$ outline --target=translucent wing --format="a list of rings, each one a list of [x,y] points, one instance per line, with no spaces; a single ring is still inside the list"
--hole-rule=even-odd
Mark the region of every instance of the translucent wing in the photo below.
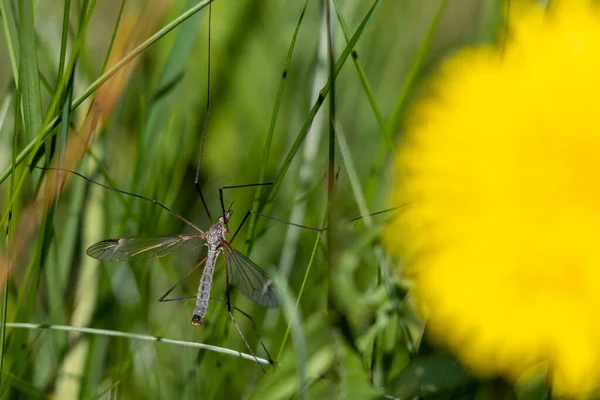
[[[276,308],[279,304],[276,296],[273,282],[270,276],[259,267],[255,263],[239,252],[225,244],[223,247],[227,271],[229,276],[233,282],[243,294],[256,303],[267,308]]]
[[[142,258],[158,258],[169,254],[175,251],[185,242],[191,239],[203,238],[202,234],[197,233],[188,235],[184,234],[156,237],[144,237],[128,236],[119,238],[103,240],[94,244],[87,249],[86,254],[96,259],[110,261],[125,261],[135,257]]]

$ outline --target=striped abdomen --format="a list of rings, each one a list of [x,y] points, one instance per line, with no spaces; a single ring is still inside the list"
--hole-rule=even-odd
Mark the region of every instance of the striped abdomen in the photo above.
[[[191,324],[195,326],[200,326],[205,318],[209,302],[213,276],[216,260],[221,250],[217,250],[209,248],[208,251],[208,256],[199,285],[196,304],[191,321]]]

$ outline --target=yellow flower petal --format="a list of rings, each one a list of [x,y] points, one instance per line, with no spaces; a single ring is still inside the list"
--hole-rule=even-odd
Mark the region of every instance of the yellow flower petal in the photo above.
[[[407,270],[415,279],[415,296],[426,309],[433,338],[451,347],[468,366],[482,375],[500,374],[514,380],[538,365],[548,365],[556,393],[574,396],[587,396],[600,390],[600,243],[600,10],[592,1],[562,1],[546,14],[539,8],[528,8],[511,18],[509,41],[503,51],[489,47],[466,50],[447,63],[429,88],[434,93],[418,103],[407,126],[396,171],[398,183],[392,197],[393,204],[408,203],[401,217],[387,230],[386,239],[390,249],[405,257]]]

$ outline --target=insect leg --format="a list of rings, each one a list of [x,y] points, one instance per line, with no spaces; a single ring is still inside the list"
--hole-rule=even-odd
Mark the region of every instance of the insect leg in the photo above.
[[[258,339],[260,344],[264,351],[268,359],[271,364],[274,364],[274,362],[270,355],[259,334],[258,329],[254,320],[249,314],[237,307],[233,306],[231,308],[239,312],[247,318],[248,318],[252,326],[252,328]],[[228,303],[224,300],[217,298],[211,298],[211,300],[217,301],[223,304],[227,304]]]
[[[258,361],[255,354],[249,345],[244,336],[235,319],[233,315],[230,297],[229,277],[229,273],[227,265],[225,269],[226,273],[226,303],[229,316],[235,327],[238,333],[245,345],[251,355],[252,355],[264,374],[268,377],[268,375],[263,367]],[[271,360],[269,355],[270,362]]]
[[[198,162],[194,185],[200,197],[208,217],[212,225],[214,222],[212,218],[208,207],[200,188],[199,179],[200,168],[207,129],[210,110],[210,101],[211,61],[211,36],[212,14],[212,2],[208,9],[209,14],[208,19],[208,24],[207,65],[207,100],[205,117],[204,121]]]
[[[236,230],[229,243],[233,242],[233,241],[240,230],[251,214],[267,218],[283,223],[305,229],[321,232],[325,231],[328,228],[321,228],[311,227],[287,221],[258,212],[255,212],[249,209],[246,214],[241,223]]]
[[[195,296],[181,297],[175,298],[171,298],[167,299],[166,297],[178,286],[192,273],[202,265],[206,262],[207,258],[206,256],[204,259],[197,264],[191,269],[182,277],[166,292],[160,297],[158,301],[160,302],[179,301],[179,300],[194,299],[197,297]]]
[[[265,183],[257,183],[241,185],[226,186],[219,188],[219,196],[222,210],[222,214],[224,217],[225,213],[225,210],[223,196],[223,190],[226,189],[234,189],[250,187],[265,186],[273,185],[274,182],[267,182]]]
[[[77,172],[68,169],[58,168],[50,168],[33,166],[31,167],[49,171],[58,171],[67,172],[75,175],[86,180],[91,183],[112,191],[123,194],[135,197],[154,204],[162,208],[186,224],[198,231],[201,232],[203,231],[201,230],[188,220],[173,210],[156,200],[151,198],[147,197],[134,193],[111,187],[111,186],[95,181]]]

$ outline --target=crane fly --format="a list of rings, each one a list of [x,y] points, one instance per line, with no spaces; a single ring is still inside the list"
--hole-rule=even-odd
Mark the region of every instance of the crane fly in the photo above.
[[[200,326],[206,316],[215,266],[219,254],[223,254],[225,261],[227,286],[232,281],[244,295],[259,305],[269,308],[276,308],[279,304],[274,290],[272,278],[251,260],[232,247],[226,238],[229,233],[227,224],[234,211],[230,209],[222,216],[205,232],[190,223],[198,232],[189,234],[182,234],[154,237],[147,237],[128,236],[100,241],[92,245],[87,249],[86,254],[99,260],[106,261],[128,261],[135,258],[159,258],[172,253],[179,249],[183,243],[190,241],[203,240],[208,248],[208,256],[200,263],[194,269],[205,263],[196,298],[196,306],[192,314],[191,325]]]

